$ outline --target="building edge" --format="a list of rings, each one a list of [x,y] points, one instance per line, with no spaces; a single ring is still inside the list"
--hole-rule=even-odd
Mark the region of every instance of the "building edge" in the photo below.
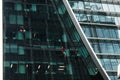
[[[90,54],[90,55],[92,58],[98,69],[102,76],[103,76],[104,80],[110,80],[109,76],[108,75],[105,70],[100,63],[100,62],[97,57],[97,56],[93,50],[91,46],[84,33],[81,27],[74,14],[69,4],[68,0],[62,0],[67,10],[69,15],[70,15],[71,19],[73,22],[73,23],[75,26],[79,34],[80,35],[83,42],[85,46]]]

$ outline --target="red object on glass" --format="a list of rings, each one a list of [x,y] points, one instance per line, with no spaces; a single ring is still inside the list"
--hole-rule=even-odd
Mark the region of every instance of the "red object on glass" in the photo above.
[[[61,51],[64,52],[65,50],[65,49],[62,45]]]
[[[23,32],[23,29],[20,29],[20,32]]]
[[[20,26],[20,30],[18,31],[23,32],[24,32],[24,26]]]

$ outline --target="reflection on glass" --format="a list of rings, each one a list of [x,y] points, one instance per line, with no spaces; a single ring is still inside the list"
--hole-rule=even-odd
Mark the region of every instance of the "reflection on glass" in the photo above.
[[[84,3],[81,1],[79,1],[78,4],[78,9],[84,9]]]
[[[113,53],[118,54],[120,53],[120,49],[119,42],[114,42],[110,41],[112,42],[106,41],[92,41],[91,39],[90,43],[91,41],[92,46],[96,53],[100,52],[101,53],[106,54],[104,53],[111,54],[115,54]],[[100,49],[99,50],[99,48],[100,48]]]
[[[110,59],[103,59],[104,61],[104,66],[106,70],[112,70],[112,66],[111,65]]]

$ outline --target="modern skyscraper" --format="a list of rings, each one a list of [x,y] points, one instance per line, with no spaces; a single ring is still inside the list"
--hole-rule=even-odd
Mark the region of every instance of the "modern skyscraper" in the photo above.
[[[119,25],[120,24],[119,11],[120,9],[119,0],[114,1],[110,0],[107,1],[103,0],[4,0],[3,3],[4,37],[4,80],[116,80],[117,66],[120,57],[119,52],[120,54]]]
[[[120,60],[120,54],[119,56],[120,50],[120,16],[120,1],[118,0],[68,0],[71,6],[71,8],[75,15],[77,20],[82,28],[82,29],[84,32],[84,33],[92,47],[97,56],[97,57],[106,71],[106,72],[109,76],[111,80],[117,80],[116,74],[117,72],[117,67],[118,63]]]

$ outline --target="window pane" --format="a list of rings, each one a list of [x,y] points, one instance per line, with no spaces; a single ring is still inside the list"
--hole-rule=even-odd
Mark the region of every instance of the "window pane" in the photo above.
[[[104,42],[100,42],[100,49],[102,53],[106,53],[106,44]]]
[[[16,36],[18,40],[23,40],[24,38],[23,34],[24,33],[18,32]]]
[[[22,5],[20,4],[16,4],[15,6],[15,10],[20,11],[22,10]]]
[[[76,2],[72,2],[72,8],[74,9],[78,9],[78,3]]]
[[[19,73],[21,73],[21,74],[25,73],[25,66],[23,65],[19,65]]]
[[[97,35],[95,27],[91,27],[91,32],[92,36],[90,37],[97,37]]]
[[[89,2],[85,2],[85,9],[86,9],[90,10],[91,8],[90,3]]]
[[[27,31],[25,33],[25,38],[27,39],[31,39],[32,37],[32,33]]]
[[[109,8],[108,8],[107,4],[102,4],[104,11],[109,11]]]
[[[105,29],[103,30],[104,32],[103,31],[105,38],[109,38],[110,36],[107,28],[103,28]]]
[[[36,11],[37,9],[36,10],[36,5],[34,4],[32,4],[32,8],[31,9],[32,11]]]
[[[118,37],[120,40],[120,30],[118,30],[117,34],[118,32]]]
[[[16,24],[16,16],[15,15],[11,15],[10,14],[9,19],[10,24]]]
[[[108,54],[109,53],[114,53],[113,47],[112,43],[108,42],[107,45]]]
[[[93,48],[96,53],[99,53],[100,52],[98,44],[98,42],[93,42]]]
[[[84,26],[83,30],[84,28],[84,32],[88,38],[89,37],[91,36],[90,32],[90,28],[86,26]]]
[[[115,11],[114,8],[113,4],[108,4],[109,10],[113,12]]]
[[[87,18],[85,14],[80,14],[80,21],[87,21]]]
[[[23,25],[23,16],[22,15],[18,15],[17,18],[17,24],[19,24]]]
[[[10,48],[9,44],[4,44],[4,53],[9,53],[10,52]]]
[[[100,22],[105,23],[106,22],[105,17],[106,16],[100,16],[102,15],[99,16]]]
[[[75,15],[78,21],[80,21],[80,18],[79,13],[75,13]]]
[[[115,31],[115,29],[111,29],[110,32],[112,38],[117,38]]]
[[[100,37],[104,37],[103,33],[102,30],[103,32],[102,28],[97,27],[96,29],[97,33],[97,36]]]
[[[97,10],[97,7],[95,3],[90,3],[91,9],[92,10]]]
[[[24,55],[24,48],[20,46],[18,52],[18,54],[23,55]]]
[[[116,12],[120,12],[119,9],[120,11],[120,6],[118,5],[114,5],[115,8],[114,8]]]
[[[109,59],[104,59],[104,63],[105,65],[104,66],[106,70],[112,70],[111,64]]]
[[[120,53],[120,49],[118,44],[117,43],[113,43],[114,51],[114,53]]]
[[[98,15],[93,15],[93,21],[95,22],[99,22],[99,18]]]
[[[12,44],[11,43],[10,48],[11,53],[17,53],[17,45],[16,44]]]
[[[118,64],[116,59],[111,59],[111,63],[113,70],[117,70],[117,66]]]
[[[78,4],[78,8],[80,9],[84,9],[84,5],[83,2],[79,1]]]
[[[102,11],[103,9],[102,4],[98,3],[96,3],[96,9]]]

